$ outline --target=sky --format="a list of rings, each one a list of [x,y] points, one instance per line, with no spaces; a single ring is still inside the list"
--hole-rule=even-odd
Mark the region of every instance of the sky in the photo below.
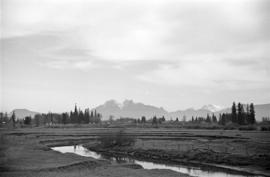
[[[171,111],[193,107],[199,108],[206,104],[213,104],[225,107],[230,106],[233,101],[247,103],[252,102],[256,104],[270,103],[270,0],[133,0],[1,0],[1,20],[0,105],[1,111],[10,111],[16,108],[26,108],[34,111],[45,112],[49,111],[60,112],[67,111],[73,108],[76,102],[82,108],[98,106],[108,100],[113,99],[120,101],[127,99],[161,107]]]

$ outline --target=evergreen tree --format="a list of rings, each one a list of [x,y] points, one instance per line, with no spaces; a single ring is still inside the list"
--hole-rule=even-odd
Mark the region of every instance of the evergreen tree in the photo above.
[[[152,120],[152,124],[155,125],[159,122],[157,122],[157,117],[155,115]]]
[[[0,114],[0,124],[4,123],[4,115],[1,111]]]
[[[167,121],[166,120],[164,116],[163,115],[160,119],[160,123]]]
[[[97,117],[97,113],[95,109],[94,112],[94,117]]]
[[[245,124],[250,124],[251,120],[250,115],[250,108],[248,103],[246,107],[245,118]]]
[[[76,103],[75,105],[74,112],[75,116],[78,116],[78,111]]]
[[[143,116],[141,118],[141,123],[146,123],[146,118],[147,117]]]
[[[50,124],[53,124],[53,114],[51,113],[49,113],[49,118]]]
[[[238,123],[239,125],[243,125],[244,123],[244,112],[243,105],[240,103],[238,103]]]
[[[79,124],[84,123],[84,116],[83,111],[79,110],[78,121],[77,123],[81,123]]]
[[[141,123],[141,119],[137,119],[137,123],[140,124]]]
[[[15,128],[16,125],[14,124],[16,123],[15,120],[16,118],[14,110],[11,117],[11,119],[13,128]]]
[[[40,114],[36,114],[34,117],[34,122],[36,127],[38,127],[40,125],[40,121],[42,117]]]
[[[102,116],[101,115],[100,113],[97,113],[97,117],[96,118],[95,123],[100,123],[101,121]]]
[[[79,123],[79,112],[77,106],[77,104],[75,104],[74,111],[73,113],[71,110],[70,115],[71,123]]]
[[[90,120],[90,116],[89,109],[85,109],[84,118],[84,123],[89,124]]]
[[[74,116],[73,112],[71,110],[70,113],[70,121],[71,123],[75,123]]]
[[[256,123],[255,114],[255,110],[254,105],[252,102],[250,105],[250,111],[249,109],[250,114],[249,112],[250,116],[250,124],[255,124]]]
[[[4,119],[6,123],[7,123],[9,119],[8,114],[6,111],[4,114],[3,120]]]
[[[137,119],[134,119],[134,124],[137,124]]]
[[[232,108],[231,113],[232,111],[232,122],[234,123],[238,123],[237,116],[237,111],[235,102],[233,102]]]
[[[219,124],[224,125],[226,125],[226,115],[223,113],[221,116],[221,118]]]
[[[91,111],[90,118],[89,122],[92,123],[94,123],[94,115],[93,111]]]
[[[217,119],[215,115],[213,113],[212,116],[212,122],[216,123],[217,121]]]
[[[211,119],[208,113],[207,115],[206,122],[209,123],[211,123]]]
[[[63,124],[67,124],[68,120],[68,113],[62,113],[62,122]]]
[[[75,105],[74,112],[73,117],[74,115],[74,123],[79,123],[79,113],[76,103]]]

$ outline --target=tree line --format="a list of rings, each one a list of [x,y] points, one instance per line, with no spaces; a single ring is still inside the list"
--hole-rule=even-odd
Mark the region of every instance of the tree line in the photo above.
[[[74,111],[70,111],[70,113],[66,112],[61,114],[54,113],[40,114],[36,114],[33,119],[34,123],[34,124],[39,125],[40,123],[43,124],[87,124],[91,123],[91,124],[95,123],[96,124],[101,122],[102,115],[95,110],[91,110],[88,108],[83,111],[83,110],[77,108],[77,105],[75,105]]]
[[[220,117],[219,123],[223,125],[225,125],[228,123],[232,123],[240,125],[247,125],[254,124],[256,123],[255,112],[254,104],[252,103],[245,106],[239,102],[236,106],[236,104],[234,101],[233,104],[231,108],[231,113],[221,114]]]
[[[16,123],[28,125],[32,124],[38,126],[42,125],[61,124],[83,124],[96,123],[94,124],[100,123],[102,118],[101,114],[94,110],[87,109],[83,110],[77,108],[76,104],[73,111],[67,112],[59,114],[57,113],[37,114],[33,117],[28,116],[21,120],[17,120],[14,111],[10,117],[9,117],[7,113],[0,113],[0,122],[10,123],[14,128]],[[225,113],[219,114],[218,119],[215,114],[209,115],[208,113],[206,117],[193,117],[189,122],[197,124],[204,123],[216,123],[222,125],[226,125],[231,123],[239,125],[250,125],[256,123],[255,114],[255,109],[253,103],[245,105],[241,103],[235,104],[237,103],[233,102],[230,113]],[[134,119],[134,123],[139,124],[144,124],[148,122],[154,125],[161,124],[166,121],[164,116],[159,118],[155,116],[150,119],[151,120],[146,120],[146,116],[143,116],[139,119]],[[184,116],[182,122],[186,122],[186,117]],[[177,117],[174,122],[180,122]]]
[[[20,120],[16,119],[16,115],[13,111],[11,117],[10,116],[9,118],[7,113],[0,113],[0,117],[1,123],[10,124],[11,124],[14,128],[16,124],[23,125],[33,125],[38,126],[42,125],[63,124],[87,124],[91,123],[92,124],[96,124],[101,122],[102,115],[95,110],[91,110],[88,108],[83,111],[83,110],[77,108],[77,105],[75,105],[74,111],[67,112],[63,113],[51,113],[51,112],[44,114],[36,114],[33,118],[30,116],[26,116],[24,119]]]
[[[217,123],[221,125],[225,125],[231,123],[239,125],[249,125],[254,124],[256,123],[255,114],[255,110],[254,105],[253,103],[245,105],[239,102],[236,106],[236,104],[234,101],[231,108],[231,113],[225,113],[219,114],[219,118],[217,118],[215,114],[211,114],[213,115],[211,117],[208,113],[206,118],[202,117],[196,117],[195,119],[193,116],[191,122],[196,123],[200,123],[204,122],[209,123]]]
[[[224,125],[232,123],[234,124],[241,125],[249,125],[254,124],[256,123],[255,114],[255,110],[254,105],[253,103],[245,105],[239,102],[236,106],[235,102],[233,102],[231,109],[231,113],[222,113],[217,116],[215,114],[209,115],[208,113],[206,117],[201,117],[203,116],[196,117],[192,116],[191,120],[189,122],[196,124],[205,123],[215,123],[220,125]],[[152,123],[152,125],[161,124],[161,123],[166,121],[164,116],[163,115],[160,119],[155,116],[147,122],[146,119],[145,116],[142,116],[141,119],[136,119],[135,118],[134,123],[141,124],[147,123],[146,122]],[[186,122],[186,118],[184,115],[182,122]],[[179,122],[179,118],[176,118],[174,122]]]

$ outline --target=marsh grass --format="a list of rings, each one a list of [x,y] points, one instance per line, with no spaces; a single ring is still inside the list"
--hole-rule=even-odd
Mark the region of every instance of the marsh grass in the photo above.
[[[1,175],[14,177],[19,176],[40,176],[44,177],[57,176],[114,176],[121,174],[112,169],[117,169],[127,176],[153,176],[153,173],[147,172],[143,170],[138,170],[116,167],[112,167],[106,163],[89,158],[81,157],[70,153],[64,154],[50,150],[47,145],[70,145],[73,143],[88,143],[96,144],[98,136],[113,134],[120,129],[111,128],[92,128],[86,127],[74,128],[52,128],[38,127],[36,128],[29,128],[1,131],[0,142],[1,140],[0,153],[1,157],[0,161]],[[204,130],[184,129],[148,128],[150,129],[140,128],[131,128],[125,130],[126,134],[137,139],[133,147],[134,148],[149,150],[154,149],[167,151],[175,153],[194,154],[201,151],[209,152],[214,151],[235,155],[233,159],[237,162],[238,155],[251,159],[253,164],[260,163],[260,168],[269,164],[269,160],[267,154],[270,154],[270,137],[268,132],[256,131],[220,130]],[[86,165],[80,162],[90,161],[94,163]],[[106,167],[108,170],[100,170]],[[88,168],[94,166],[93,170]],[[81,164],[75,167],[74,164]],[[98,168],[101,172],[97,172]]]

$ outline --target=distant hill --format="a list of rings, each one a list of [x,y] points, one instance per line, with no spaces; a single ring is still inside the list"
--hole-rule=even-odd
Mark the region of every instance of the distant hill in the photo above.
[[[16,116],[16,118],[21,119],[26,118],[24,117],[29,116],[34,117],[36,113],[37,114],[39,113],[37,112],[32,111],[25,109],[14,109],[10,114],[10,115],[14,112]]]

